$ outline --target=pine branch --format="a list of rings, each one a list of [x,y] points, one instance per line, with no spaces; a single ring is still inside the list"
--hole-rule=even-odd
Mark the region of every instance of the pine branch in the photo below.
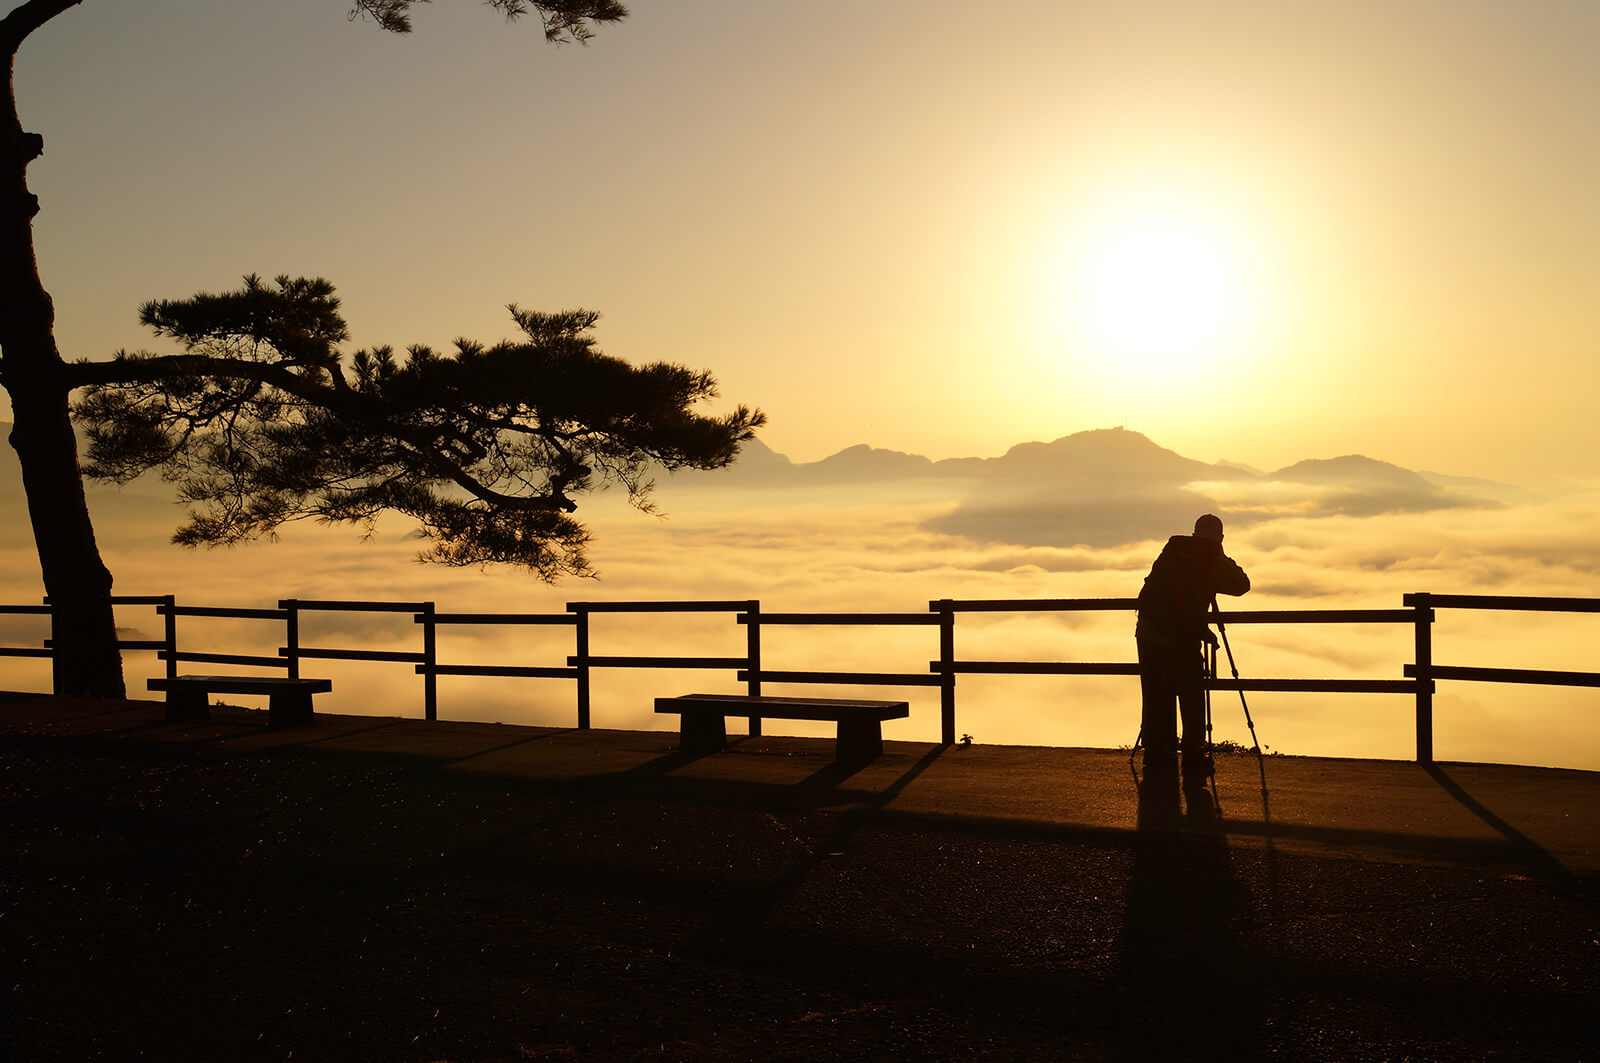
[[[83,0],[27,0],[0,20],[0,48],[8,55],[14,55],[24,40],[33,32],[70,8],[79,5]]]

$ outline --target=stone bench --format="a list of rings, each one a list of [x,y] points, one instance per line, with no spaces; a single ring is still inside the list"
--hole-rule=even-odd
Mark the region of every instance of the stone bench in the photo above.
[[[707,694],[693,694],[655,699],[655,712],[680,715],[680,750],[689,753],[712,753],[726,748],[726,716],[766,719],[837,721],[836,758],[842,761],[868,762],[882,754],[881,721],[906,717],[910,714],[907,701],[880,701]]]
[[[179,721],[209,718],[209,695],[214,694],[266,694],[269,698],[268,726],[274,728],[310,723],[313,717],[312,694],[331,690],[332,680],[279,677],[185,675],[172,678],[149,679],[148,690],[166,692],[166,720]]]

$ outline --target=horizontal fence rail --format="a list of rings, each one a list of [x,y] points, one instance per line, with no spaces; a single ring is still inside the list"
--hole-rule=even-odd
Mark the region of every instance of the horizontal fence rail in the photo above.
[[[1429,675],[1435,679],[1453,679],[1457,680],[1588,687],[1600,687],[1600,673],[1483,667],[1444,666],[1434,665],[1429,670]],[[1406,665],[1406,675],[1414,675],[1417,665]]]
[[[1134,663],[1062,663],[1040,662],[974,661],[934,661],[929,664],[930,671],[979,674],[1047,675],[1139,675],[1138,665]]]
[[[955,654],[956,617],[965,614],[1134,611],[1137,598],[932,600],[926,612],[763,612],[759,600],[571,602],[562,613],[440,613],[433,602],[407,602],[282,599],[275,609],[177,605],[174,596],[112,596],[113,606],[153,606],[164,623],[163,639],[118,639],[121,650],[155,652],[173,679],[180,661],[278,669],[297,679],[303,660],[335,660],[409,664],[423,681],[424,717],[437,720],[437,678],[443,676],[574,680],[578,727],[590,728],[590,683],[596,669],[710,670],[727,672],[752,695],[760,695],[764,683],[917,687],[940,689],[941,741],[952,744],[956,734],[956,682],[959,675],[1064,676],[1138,676],[1136,662],[970,660]],[[1320,624],[1407,625],[1413,629],[1415,662],[1404,665],[1402,679],[1233,678],[1207,677],[1212,690],[1408,694],[1416,700],[1417,760],[1432,762],[1432,701],[1437,681],[1485,682],[1600,688],[1600,673],[1434,664],[1433,627],[1440,609],[1600,613],[1600,598],[1466,595],[1417,593],[1403,595],[1403,609],[1239,610],[1216,614],[1220,624]],[[763,666],[762,637],[767,628],[819,626],[937,628],[939,655],[923,673],[768,669]],[[591,651],[591,617],[604,614],[730,614],[747,636],[744,656],[603,655]],[[561,663],[440,663],[436,647],[439,626],[496,626],[569,628],[573,649]],[[302,615],[317,612],[410,613],[422,636],[420,650],[304,646],[299,632]],[[216,652],[179,647],[178,618],[268,621],[281,625],[284,637],[274,656]],[[51,658],[57,638],[55,631],[38,646],[0,646],[0,656]],[[0,605],[0,615],[56,617],[48,597],[40,604]],[[750,734],[760,734],[761,719],[751,717]]]
[[[1413,600],[1425,599],[1435,608],[1443,608],[1595,613],[1600,612],[1600,598],[1462,595],[1415,594],[1403,596],[1405,604],[1412,604]]]
[[[739,679],[748,681],[842,685],[921,686],[935,686],[940,684],[940,678],[919,673],[838,672],[820,671],[787,671],[747,670],[739,672]]]
[[[49,640],[45,640],[42,645],[33,647],[10,646],[0,647],[0,657],[52,658],[53,654]],[[32,605],[0,605],[0,615],[20,615],[53,616],[53,610],[46,599],[46,604]]]
[[[1600,599],[1567,597],[1414,594],[1404,595],[1402,600],[1415,614],[1415,662],[1404,666],[1404,674],[1415,679],[1426,691],[1419,689],[1417,696],[1417,759],[1422,762],[1432,762],[1432,695],[1435,682],[1441,679],[1447,680],[1548,685],[1600,686],[1600,673],[1547,671],[1475,666],[1438,666],[1433,661],[1432,624],[1438,609],[1497,610],[1594,613],[1600,611]]]
[[[577,666],[628,669],[738,669],[747,667],[748,658],[708,657],[636,656],[591,656],[587,657],[569,656],[568,663]]]
[[[759,605],[752,601],[666,601],[636,602],[591,602],[569,603],[566,608],[572,612],[607,613],[658,613],[665,612],[686,613],[743,611]]]
[[[1138,598],[1090,598],[1086,599],[963,600],[940,600],[929,604],[930,608],[945,607],[954,612],[1033,612],[1126,610],[1137,608]]]
[[[416,673],[427,678],[442,676],[561,679],[586,680],[579,668],[572,666],[447,664],[438,664],[436,658],[436,640],[430,629],[438,625],[455,626],[514,626],[577,627],[583,620],[572,613],[550,614],[518,613],[442,613],[419,611],[414,616],[414,622],[424,627],[425,661],[414,666]],[[433,701],[425,703],[425,715],[432,713],[428,718],[436,718],[436,687]],[[587,694],[585,690],[583,718],[587,727]]]
[[[1230,611],[1221,615],[1225,624],[1280,623],[1333,623],[1408,624],[1416,621],[1415,611],[1408,609],[1368,609],[1362,610],[1352,609],[1348,610],[1322,610],[1266,611],[1258,610]]]
[[[742,615],[737,619],[740,624],[759,623],[763,625],[818,626],[931,626],[941,623],[940,617],[921,613],[763,613],[758,616]]]
[[[524,625],[571,626],[577,623],[577,619],[569,614],[519,614],[497,613],[461,613],[457,614],[434,614],[431,618],[432,623],[450,625]],[[419,614],[414,618],[417,623],[426,623],[424,614]]]
[[[176,628],[177,618],[270,620],[285,623],[290,615],[286,609],[178,606],[174,596],[165,596],[155,611],[166,619],[166,645],[157,655],[166,662],[166,678],[171,679],[177,676],[177,664],[181,662],[230,664],[248,667],[287,668],[289,662],[280,656],[249,655],[183,650],[178,649]]]

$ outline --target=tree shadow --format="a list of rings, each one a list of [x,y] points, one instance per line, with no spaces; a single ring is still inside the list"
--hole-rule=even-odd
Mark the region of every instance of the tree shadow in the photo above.
[[[706,942],[714,948],[739,941],[786,897],[793,893],[831,855],[842,851],[851,837],[878,817],[912,781],[929,769],[949,747],[942,744],[934,746],[888,786],[879,792],[857,795],[864,804],[840,813],[837,828],[818,844],[806,846],[806,857],[796,862],[770,884],[748,894],[739,902],[728,906],[706,931]],[[836,761],[797,784],[796,790],[809,795],[835,790],[840,783],[858,771],[863,765]]]

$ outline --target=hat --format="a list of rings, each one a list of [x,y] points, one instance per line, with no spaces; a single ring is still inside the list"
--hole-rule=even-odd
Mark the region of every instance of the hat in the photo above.
[[[1193,533],[1195,537],[1212,540],[1220,543],[1223,539],[1223,524],[1219,518],[1211,514],[1204,514],[1196,520]]]

